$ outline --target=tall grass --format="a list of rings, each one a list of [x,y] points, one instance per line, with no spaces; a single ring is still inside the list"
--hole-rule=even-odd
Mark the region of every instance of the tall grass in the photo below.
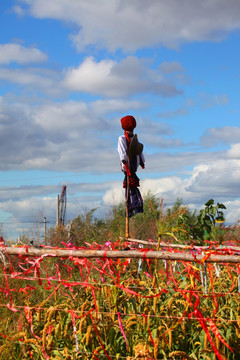
[[[69,359],[191,359],[195,360],[208,359],[240,359],[239,266],[226,264],[216,265],[177,261],[148,260],[143,257],[141,267],[138,260],[124,259],[79,259],[71,256],[67,259],[22,257],[21,255],[6,259],[9,264],[1,264],[0,279],[0,359]],[[161,239],[172,242],[175,238],[179,241],[189,243],[194,239],[190,236],[191,222],[195,215],[182,205],[168,210],[154,198],[149,196],[149,201],[145,201],[146,213],[131,219],[131,229],[133,237]],[[127,244],[118,240],[124,231],[124,206],[120,205],[101,223],[93,217],[94,211],[87,218],[79,217],[73,225],[71,241],[76,248],[103,249],[113,249],[126,248]],[[70,246],[68,235],[63,227],[52,232],[48,242],[55,246]],[[58,243],[60,235],[62,244]]]
[[[207,294],[205,294],[205,286],[201,279],[203,267],[199,264],[194,264],[181,262],[143,261],[142,270],[138,271],[138,260],[102,259],[93,260],[70,258],[66,260],[44,259],[32,265],[29,258],[20,258],[10,264],[8,269],[2,269],[0,301],[1,320],[0,331],[1,337],[0,356],[4,359],[67,359],[126,358],[130,360],[135,358],[168,359],[206,359],[239,359],[240,349],[239,341],[240,331],[238,274],[238,267],[227,265],[220,265],[217,272],[213,265],[207,265]],[[111,247],[119,247],[118,243],[111,243]]]

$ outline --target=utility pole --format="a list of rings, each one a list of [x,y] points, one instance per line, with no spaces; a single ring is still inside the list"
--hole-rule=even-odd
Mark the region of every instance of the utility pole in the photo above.
[[[44,217],[44,244],[46,247],[46,217]]]
[[[57,195],[57,209],[56,222],[56,226],[63,225],[65,224],[66,205],[66,188],[68,188],[64,185],[62,188],[61,196]]]
[[[49,223],[46,219],[45,215],[43,218],[43,221],[40,222],[40,224],[44,224],[44,233],[43,237],[44,241],[44,245],[46,246],[47,234],[47,223]],[[33,239],[32,242],[32,244],[34,247],[33,243]]]

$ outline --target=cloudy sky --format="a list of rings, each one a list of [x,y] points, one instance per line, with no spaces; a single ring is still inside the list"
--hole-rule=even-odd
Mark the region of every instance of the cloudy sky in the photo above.
[[[150,191],[163,199],[167,206],[171,206],[179,196],[191,207],[199,209],[210,198],[227,206],[227,221],[232,224],[240,220],[240,100],[240,0],[234,0],[110,0],[0,0],[0,108],[0,225],[6,237],[13,239],[22,234],[26,234],[46,216],[49,226],[56,222],[56,197],[63,185],[67,185],[67,221],[88,209],[97,207],[99,215],[104,214],[111,205],[119,203],[123,199],[122,178],[117,150],[117,141],[122,132],[119,119],[128,114],[135,116],[137,123],[136,133],[143,144],[147,168],[139,170],[142,192]]]

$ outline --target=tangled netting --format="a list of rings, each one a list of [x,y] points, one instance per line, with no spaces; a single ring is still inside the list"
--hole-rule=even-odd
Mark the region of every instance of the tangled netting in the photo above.
[[[201,261],[186,262],[180,261],[148,259],[143,255],[142,259],[99,258],[91,259],[74,257],[70,251],[68,259],[43,255],[39,257],[22,255],[20,246],[18,255],[9,255],[2,245],[0,262],[1,266],[0,303],[1,318],[0,331],[0,358],[7,359],[144,359],[239,359],[240,349],[239,280],[240,264],[217,263],[219,264],[206,263],[206,259],[212,254],[232,255],[232,250],[213,249],[211,244],[207,250],[202,248],[178,249],[169,247],[163,250],[170,252],[190,252],[194,256],[199,253],[205,255]],[[130,244],[124,244],[107,242],[105,245],[87,244],[84,249],[99,250],[110,250],[129,249]],[[62,248],[72,250],[83,250],[62,242]],[[240,254],[235,248],[234,255]],[[135,251],[139,251],[136,244]]]

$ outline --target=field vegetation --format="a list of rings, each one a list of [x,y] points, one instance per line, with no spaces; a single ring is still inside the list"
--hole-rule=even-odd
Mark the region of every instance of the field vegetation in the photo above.
[[[61,226],[56,229],[50,229],[47,240],[47,246],[55,248],[116,250],[133,248],[143,252],[143,259],[82,259],[71,256],[67,259],[43,256],[39,258],[24,256],[7,256],[2,248],[0,265],[1,269],[0,286],[0,359],[32,359],[36,360],[45,359],[65,360],[76,359],[172,359],[211,360],[222,359],[235,360],[240,359],[240,307],[239,299],[240,287],[240,265],[236,264],[155,260],[144,259],[144,252],[153,248],[145,246],[139,249],[139,245],[123,240],[125,225],[125,204],[119,204],[103,221],[94,217],[94,209],[74,219],[70,232]],[[224,250],[221,246],[238,246],[240,239],[240,231],[238,226],[224,227],[224,205],[209,199],[202,211],[190,211],[179,198],[172,208],[167,208],[161,200],[148,193],[144,202],[144,213],[130,219],[130,234],[132,238],[173,244],[192,245],[191,254],[203,253],[208,257],[210,253],[233,254],[238,255],[238,251]],[[185,252],[190,250],[167,247],[169,252]],[[199,246],[207,245],[209,249],[193,248]]]

